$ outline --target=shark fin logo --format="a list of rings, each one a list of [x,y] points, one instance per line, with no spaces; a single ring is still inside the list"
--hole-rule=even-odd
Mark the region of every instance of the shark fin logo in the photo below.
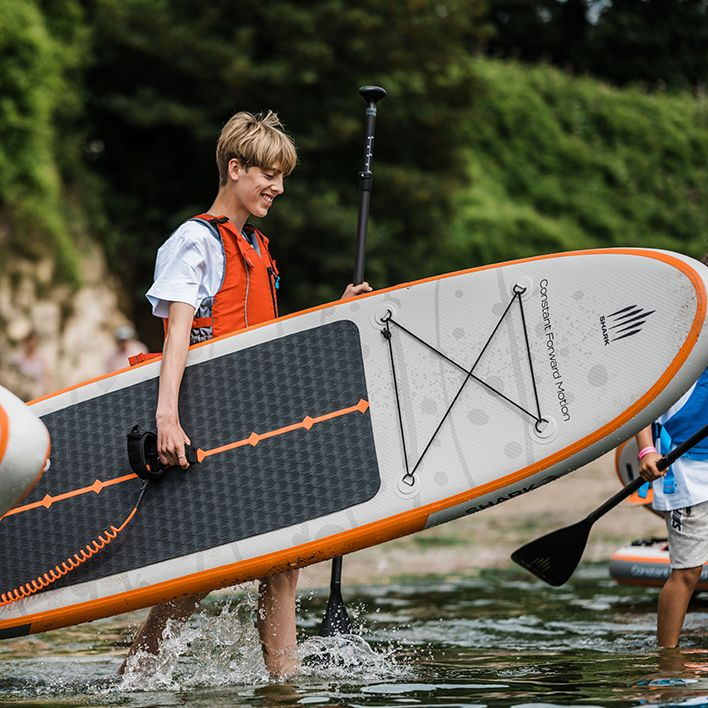
[[[640,332],[647,319],[656,311],[647,311],[635,305],[632,305],[621,309],[606,316],[601,316],[600,321],[602,333],[605,345],[609,344],[634,335]]]

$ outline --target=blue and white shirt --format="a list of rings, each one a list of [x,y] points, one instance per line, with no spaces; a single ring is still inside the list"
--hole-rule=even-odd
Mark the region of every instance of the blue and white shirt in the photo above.
[[[675,461],[672,465],[673,479],[660,478],[653,482],[653,508],[660,511],[666,511],[688,507],[708,501],[708,442],[704,439],[703,443]],[[701,375],[698,380],[679,400],[656,420],[671,437],[672,430],[674,434],[671,446],[676,446],[676,435],[680,433],[682,439],[689,437],[689,433],[697,431],[708,422],[708,368]],[[661,449],[661,453],[665,454],[669,450]]]

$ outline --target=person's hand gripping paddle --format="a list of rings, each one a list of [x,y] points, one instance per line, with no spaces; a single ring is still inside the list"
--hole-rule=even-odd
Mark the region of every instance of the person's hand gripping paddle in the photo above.
[[[646,482],[642,477],[638,477],[579,522],[552,532],[532,541],[517,549],[511,556],[512,560],[552,586],[561,586],[569,580],[581,560],[592,525],[601,517],[641,487]],[[708,424],[658,461],[657,466],[660,470],[666,469],[677,459],[708,435]]]

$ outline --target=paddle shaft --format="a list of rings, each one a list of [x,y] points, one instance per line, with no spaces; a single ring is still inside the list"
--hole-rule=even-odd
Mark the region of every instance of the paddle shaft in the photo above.
[[[589,514],[586,518],[591,524],[613,508],[640,488],[646,481],[640,476],[627,485],[619,492]],[[657,462],[657,466],[660,470],[664,470],[691,448],[697,444],[708,435],[708,424],[707,424],[681,444],[665,455]]]
[[[366,241],[371,190],[373,182],[373,174],[372,170],[375,123],[377,112],[377,102],[386,96],[386,90],[377,86],[364,86],[359,89],[360,96],[367,102],[366,113],[366,128],[363,164],[359,177],[360,199],[358,217],[353,284],[358,285],[364,281]],[[337,556],[332,559],[330,594],[326,614],[319,632],[322,637],[342,633],[350,633],[352,629],[341,594],[342,556]]]
[[[359,93],[367,103],[366,112],[366,130],[364,148],[363,167],[359,174],[359,187],[360,197],[358,217],[353,285],[357,285],[364,281],[366,242],[371,191],[373,182],[373,174],[372,170],[375,124],[377,112],[377,102],[386,96],[386,92],[383,88],[376,86],[364,86],[359,89]]]

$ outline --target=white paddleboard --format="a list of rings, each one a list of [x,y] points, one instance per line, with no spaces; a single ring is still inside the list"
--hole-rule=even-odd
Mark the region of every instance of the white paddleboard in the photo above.
[[[204,461],[149,487],[138,512],[111,545],[56,582],[19,600],[17,589],[57,562],[62,550],[78,548],[103,529],[124,521],[142,485],[128,469],[124,436],[134,424],[153,426],[160,361],[151,362],[48,396],[32,405],[51,432],[54,448],[51,470],[29,499],[0,522],[0,554],[16,559],[0,576],[7,602],[0,608],[0,636],[18,636],[142,607],[176,596],[233,584],[370,546],[487,508],[547,483],[616,447],[680,398],[707,365],[706,298],[708,268],[690,258],[661,250],[603,249],[537,257],[448,274],[321,306],[191,348],[180,401],[181,421]]]
[[[4,387],[0,386],[0,518],[10,508],[21,501],[38,482],[46,466],[50,451],[49,435],[45,426],[28,406],[20,399]]]

